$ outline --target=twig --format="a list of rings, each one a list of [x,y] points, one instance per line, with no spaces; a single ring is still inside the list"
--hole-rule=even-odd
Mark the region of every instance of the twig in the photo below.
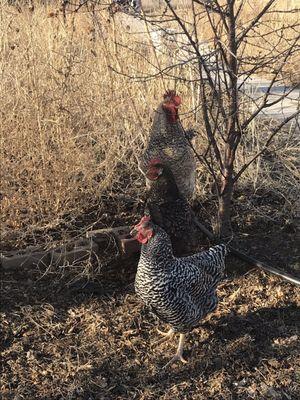
[[[300,110],[297,110],[296,112],[292,114],[288,117],[283,120],[277,127],[272,129],[272,132],[265,144],[262,150],[258,152],[255,156],[253,156],[251,160],[246,163],[235,176],[233,180],[236,182],[245,170],[260,156],[268,149],[269,145],[273,139],[274,137],[281,129],[284,126],[290,121],[300,115]]]
[[[204,7],[208,10],[212,12],[214,12],[220,14],[222,16],[228,16],[229,14],[223,10],[219,8],[217,8],[208,3],[207,1],[203,0],[194,0],[194,2],[198,4],[203,6]]]
[[[282,270],[268,265],[259,261],[252,257],[247,255],[244,253],[236,249],[231,246],[228,246],[231,253],[238,258],[252,265],[270,273],[279,276],[285,280],[294,284],[300,286],[300,279],[294,276],[289,274]],[[210,231],[202,224],[198,220],[195,215],[194,217],[195,223],[199,229],[201,231],[211,240],[215,242],[219,241],[214,234]]]
[[[240,44],[244,38],[245,38],[248,33],[259,21],[264,15],[267,11],[273,4],[276,0],[270,0],[261,11],[253,20],[249,25],[242,33],[238,39],[238,44]]]

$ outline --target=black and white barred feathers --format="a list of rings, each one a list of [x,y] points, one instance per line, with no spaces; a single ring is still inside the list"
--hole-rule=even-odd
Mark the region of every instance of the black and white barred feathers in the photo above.
[[[196,165],[194,155],[179,120],[178,114],[178,110],[182,99],[173,91],[169,91],[164,96],[164,101],[160,104],[155,113],[153,123],[146,148],[139,162],[139,167],[142,172],[145,173],[151,159],[157,158],[171,169],[180,193],[190,201],[192,197],[195,189]],[[146,179],[147,188],[150,188],[152,183]]]
[[[199,250],[199,246],[203,241],[203,235],[197,227],[195,223],[195,216],[186,198],[180,193],[172,172],[168,166],[159,162],[152,160],[149,165],[148,173],[150,170],[153,176],[157,170],[160,174],[156,173],[156,178],[152,183],[150,190],[148,191],[146,205],[144,213],[150,216],[152,222],[164,229],[169,236],[172,244],[173,251],[176,256],[182,256],[187,255]],[[145,175],[149,177],[149,173]]]
[[[171,325],[175,332],[186,333],[196,327],[205,316],[216,309],[218,301],[216,290],[218,284],[222,278],[225,266],[226,246],[222,244],[213,247],[208,250],[186,257],[178,258],[174,257],[169,237],[163,229],[151,223],[152,236],[147,243],[143,243],[135,281],[135,288],[136,292],[151,310],[155,314],[163,321]]]

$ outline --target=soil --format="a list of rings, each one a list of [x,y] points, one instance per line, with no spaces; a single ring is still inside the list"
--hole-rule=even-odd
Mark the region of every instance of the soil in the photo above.
[[[80,279],[79,270],[86,271],[85,266],[71,266],[43,271],[35,269],[3,272],[1,285],[2,297],[2,333],[1,337],[2,363],[1,398],[9,400],[33,399],[45,400],[168,399],[225,399],[258,399],[293,400],[300,399],[300,364],[299,347],[300,325],[300,297],[299,288],[278,278],[257,270],[251,270],[239,261],[229,257],[227,261],[227,277],[218,290],[220,302],[217,310],[195,330],[188,335],[184,354],[188,364],[177,363],[165,369],[161,368],[173,357],[177,344],[177,338],[160,345],[153,344],[160,337],[156,329],[167,330],[167,326],[159,322],[135,295],[132,285],[138,258],[102,264],[99,272],[99,265],[89,266],[90,276],[82,274],[85,279]],[[265,214],[263,222],[258,215],[250,214],[244,220],[234,219],[235,228],[240,230],[235,244],[257,258],[299,276],[299,249],[296,244],[296,228],[292,225],[266,222]],[[128,214],[114,225],[129,223],[137,211],[132,211],[132,215]],[[94,279],[85,285],[87,277]]]
[[[298,399],[300,391],[299,323],[300,317],[299,303],[300,299],[299,288],[258,271],[252,271],[240,276],[232,276],[223,283],[219,290],[220,303],[217,311],[197,329],[188,335],[185,354],[188,364],[178,364],[162,369],[165,363],[173,356],[177,344],[176,339],[156,347],[153,342],[159,338],[156,327],[166,331],[168,327],[158,322],[120,277],[119,286],[93,295],[69,290],[51,275],[37,281],[32,272],[17,274],[6,273],[2,282],[2,352],[3,362],[1,387],[3,399],[74,399],[78,400],[117,399]],[[127,283],[134,275],[135,266],[127,266]],[[102,283],[106,289],[110,287],[110,280]]]

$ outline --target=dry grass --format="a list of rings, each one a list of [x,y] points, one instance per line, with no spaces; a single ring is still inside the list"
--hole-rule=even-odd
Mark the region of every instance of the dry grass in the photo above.
[[[22,13],[2,0],[0,12],[1,34],[1,96],[0,100],[1,118],[2,175],[1,194],[2,220],[1,228],[4,242],[16,247],[26,243],[27,234],[40,230],[52,228],[75,219],[87,209],[98,206],[100,215],[111,211],[111,223],[116,213],[126,212],[126,205],[120,200],[123,195],[137,203],[143,191],[143,182],[136,168],[136,156],[141,152],[149,130],[152,115],[166,87],[174,87],[174,82],[157,79],[144,82],[134,82],[122,75],[114,73],[111,68],[123,71],[129,66],[130,72],[134,74],[153,72],[153,66],[139,55],[115,44],[115,40],[126,44],[133,37],[120,31],[116,25],[107,22],[107,14],[104,10],[97,15],[102,25],[95,25],[87,12],[68,16],[67,25],[63,24],[61,15],[55,16],[56,6],[40,6],[36,4],[33,14],[24,6]],[[278,142],[281,146],[275,161],[259,159],[243,178],[240,186],[279,193],[284,200],[282,213],[292,218],[295,211],[297,172],[295,156],[296,138],[292,136],[286,145]],[[241,164],[246,156],[253,154],[261,144],[257,129],[254,123],[252,132],[240,151],[237,162]],[[195,101],[193,88],[178,81],[175,86],[183,98],[183,113],[193,108]],[[198,194],[204,201],[209,195],[210,179],[200,164]],[[196,115],[183,115],[184,126],[192,124],[201,130],[201,122]],[[205,145],[201,134],[197,140],[199,150]],[[154,56],[148,48],[152,61],[156,63]],[[286,14],[280,14],[280,18],[287,18]]]

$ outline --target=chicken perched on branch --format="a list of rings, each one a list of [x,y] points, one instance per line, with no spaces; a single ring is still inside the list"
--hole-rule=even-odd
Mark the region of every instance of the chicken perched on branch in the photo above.
[[[144,215],[139,224],[135,226],[131,233],[142,244],[142,248],[135,281],[135,289],[137,293],[151,310],[163,321],[170,324],[171,328],[162,341],[172,337],[176,333],[180,334],[179,346],[175,355],[167,365],[177,360],[185,361],[182,354],[185,335],[199,325],[200,321],[217,308],[218,299],[215,290],[222,277],[225,266],[226,246],[222,245],[215,246],[206,251],[186,257],[178,258],[174,257],[170,239],[164,230],[151,222],[150,217]]]
[[[179,191],[171,169],[165,164],[158,159],[152,159],[149,163],[145,176],[151,183],[151,187],[148,193],[145,210],[145,214],[149,215],[154,223],[164,229],[170,237],[174,253],[179,256],[186,255],[199,249],[199,245],[203,242],[204,236],[196,226],[194,214],[187,200]]]
[[[173,91],[169,91],[164,95],[164,99],[156,111],[147,147],[139,163],[139,167],[144,174],[146,173],[150,160],[157,158],[172,170],[175,180],[181,194],[188,199],[191,199],[194,192],[195,184],[195,173],[196,165],[193,153],[179,120],[178,115],[178,110],[181,103],[181,98]],[[151,188],[151,182],[147,181],[147,186]]]

